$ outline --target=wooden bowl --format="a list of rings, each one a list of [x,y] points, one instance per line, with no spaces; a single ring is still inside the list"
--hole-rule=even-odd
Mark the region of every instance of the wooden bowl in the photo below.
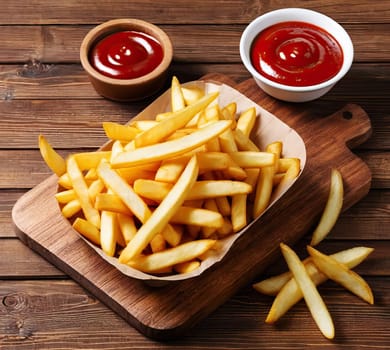
[[[115,19],[103,23],[97,26],[87,33],[81,44],[80,51],[80,59],[83,67],[87,73],[92,84],[96,91],[102,96],[115,101],[126,101],[139,100],[150,96],[154,94],[163,87],[166,80],[168,68],[172,60],[173,54],[173,49],[172,44],[167,34],[158,27],[142,20],[134,19]],[[152,71],[140,77],[129,79],[122,79],[109,77],[102,74],[93,67],[89,58],[90,51],[95,44],[108,35],[113,33],[130,30],[144,33],[153,37],[161,44],[163,51],[163,58],[159,65]]]

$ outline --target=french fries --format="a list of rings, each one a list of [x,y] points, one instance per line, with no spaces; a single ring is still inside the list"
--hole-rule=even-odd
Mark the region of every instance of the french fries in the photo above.
[[[303,296],[315,322],[325,337],[330,339],[334,338],[334,325],[332,319],[326,306],[316,287],[299,258],[294,251],[282,242],[280,245],[283,255],[292,274]]]
[[[50,144],[43,135],[39,135],[39,147],[41,155],[44,160],[50,169],[56,174],[60,177],[61,176],[66,173],[66,163],[64,159],[54,150]]]
[[[221,248],[216,242],[245,228],[251,220],[255,219],[269,206],[273,190],[280,188],[280,183],[299,175],[300,164],[283,157],[282,143],[276,142],[263,151],[250,137],[258,116],[255,106],[241,111],[234,100],[222,106],[218,103],[219,92],[208,93],[197,87],[182,87],[177,78],[173,76],[167,110],[158,111],[148,120],[135,120],[126,125],[106,121],[102,125],[109,142],[103,150],[71,154],[64,160],[41,135],[39,141],[42,156],[51,170],[58,175],[59,190],[56,197],[63,215],[71,222],[75,230],[103,251],[105,255],[116,258],[118,263],[127,265],[146,273],[167,274],[187,273],[200,267],[205,256],[213,256],[213,251]],[[263,207],[261,213],[253,212],[255,190],[264,185],[259,175],[266,168],[272,169],[267,180],[267,195],[262,202]],[[280,161],[284,162],[279,173]],[[275,145],[281,148],[274,152]]]
[[[293,250],[281,242],[280,247],[290,270],[281,274],[253,284],[253,288],[258,292],[276,297],[266,318],[265,322],[271,324],[277,321],[297,302],[304,298],[314,319],[324,336],[330,339],[334,338],[334,328],[332,320],[324,302],[316,289],[318,285],[324,282],[329,278],[338,283],[368,303],[373,305],[374,299],[371,289],[365,280],[351,269],[360,264],[374,249],[365,247],[357,247],[339,252],[329,256],[322,253],[311,246],[307,246],[309,257],[301,261]],[[313,233],[312,244],[318,244],[329,232],[335,223],[341,210],[343,201],[343,184],[340,172],[336,169],[332,169],[330,191],[327,203],[317,228]],[[281,159],[278,163],[279,169],[285,172],[296,166],[294,160]]]
[[[335,259],[320,252],[312,247],[308,246],[307,249],[309,253],[312,258],[314,263],[319,269],[323,273],[329,278],[345,287],[347,289],[358,296],[365,301],[370,304],[374,304],[374,298],[371,289],[367,283],[358,274],[351,270],[350,270],[348,266],[344,264],[339,262]]]
[[[324,239],[333,227],[336,222],[339,215],[341,211],[343,204],[343,196],[344,194],[342,177],[340,173],[337,169],[332,169],[331,174],[331,178],[330,189],[328,199],[324,210],[318,225],[312,235],[311,245],[314,246]]]

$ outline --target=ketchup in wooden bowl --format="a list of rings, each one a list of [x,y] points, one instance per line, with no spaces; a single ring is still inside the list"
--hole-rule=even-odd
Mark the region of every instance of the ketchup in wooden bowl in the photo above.
[[[163,88],[166,81],[169,66],[173,56],[173,46],[167,34],[160,28],[141,19],[116,19],[105,22],[91,29],[83,39],[80,49],[80,61],[96,91],[102,96],[115,101],[130,101],[144,99],[153,95]]]
[[[261,89],[271,96],[284,101],[293,102],[304,102],[316,99],[324,95],[348,72],[352,64],[354,51],[352,42],[347,32],[333,19],[323,14],[311,10],[299,8],[287,8],[269,12],[256,18],[245,28],[240,41],[240,55],[243,63]]]
[[[163,50],[161,45],[155,38],[148,34],[132,30],[113,33],[109,35],[98,42],[94,46],[91,50],[89,58],[93,67],[102,74],[111,78],[124,79],[131,79],[140,77],[153,71],[161,62],[163,58]]]

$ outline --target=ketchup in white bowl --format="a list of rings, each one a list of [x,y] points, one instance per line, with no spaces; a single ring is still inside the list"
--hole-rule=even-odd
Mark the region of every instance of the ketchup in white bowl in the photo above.
[[[240,40],[240,56],[244,65],[260,88],[269,95],[280,100],[291,102],[306,102],[319,98],[328,92],[349,70],[353,62],[354,50],[351,38],[341,25],[328,16],[312,10],[299,8],[285,8],[266,13],[256,18],[245,28]]]
[[[163,50],[161,44],[153,37],[145,33],[131,30],[127,31],[122,31],[111,34],[107,36],[95,44],[91,50],[89,59],[92,65],[97,71],[106,76],[119,79],[134,79],[146,75],[152,71],[162,62],[163,56]]]
[[[251,61],[256,70],[269,79],[278,83],[294,86],[305,86],[319,84],[335,76],[339,71],[343,62],[343,52],[341,47],[337,40],[325,30],[310,23],[293,21],[279,23],[271,26],[260,32],[253,42],[251,50]]]

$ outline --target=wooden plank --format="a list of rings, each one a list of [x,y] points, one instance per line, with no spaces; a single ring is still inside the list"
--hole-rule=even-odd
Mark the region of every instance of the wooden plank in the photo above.
[[[1,263],[0,270],[0,278],[8,279],[9,278],[23,278],[27,279],[36,278],[40,278],[48,276],[51,278],[64,277],[64,273],[59,270],[53,265],[36,253],[30,249],[19,240],[17,239],[1,239],[0,242],[1,246],[0,263]]]
[[[301,302],[296,305],[274,326],[265,324],[264,320],[272,303],[272,298],[258,294],[249,285],[194,328],[184,337],[173,342],[156,342],[146,338],[135,330],[119,317],[72,281],[0,281],[0,294],[2,301],[0,308],[1,345],[3,350],[18,350],[34,348],[49,348],[54,350],[93,349],[166,349],[179,348],[185,350],[232,349],[237,348],[256,349],[273,347],[279,349],[302,349],[302,334],[305,336],[304,344],[310,343],[310,349],[322,349],[332,347],[339,349],[384,349],[390,347],[389,330],[390,318],[389,277],[371,277],[366,279],[375,293],[376,304],[372,306],[366,304],[340,287],[330,282],[323,284],[320,290],[334,320],[336,329],[336,337],[331,343],[320,334],[309,313],[305,303]]]
[[[7,101],[18,99],[96,99],[100,98],[91,85],[86,74],[80,64],[43,63],[39,61],[32,61],[25,63],[0,65],[0,96]],[[354,63],[346,76],[327,94],[326,99],[338,100],[343,101],[347,95],[350,101],[365,105],[368,99],[379,100],[387,100],[389,92],[390,63]],[[181,82],[185,82],[199,79],[202,75],[213,73],[228,74],[234,81],[239,82],[249,79],[250,75],[241,62],[237,63],[222,63],[218,64],[200,63],[179,63],[173,62],[170,68],[171,75],[176,75]],[[366,81],[370,81],[370,89],[362,89],[361,87]],[[385,107],[381,105],[378,109]]]
[[[70,0],[65,3],[52,0],[37,0],[33,2],[26,2],[22,0],[14,0],[11,6],[3,5],[0,14],[0,24],[30,24],[34,23],[47,24],[65,23],[63,24],[97,23],[114,18],[130,17],[142,19],[157,23],[181,23],[185,24],[214,23],[224,24],[229,23],[246,23],[262,13],[282,7],[297,7],[296,1],[290,0],[284,0],[282,5],[278,0],[263,1],[229,0],[219,0],[211,2],[196,0],[190,2],[168,1],[157,1],[134,0],[130,1],[114,0],[107,2],[98,2],[92,3],[88,1],[80,2],[76,0]],[[336,0],[325,1],[317,0],[306,3],[304,7],[323,12],[341,22],[351,23],[356,22],[389,22],[390,17],[388,1],[381,1],[374,5],[376,10],[367,15],[367,8],[371,6],[370,0],[349,2],[348,7]]]
[[[13,236],[13,238],[1,238],[0,242],[2,249],[2,254],[0,254],[0,279],[13,279],[54,278],[66,278],[65,274],[56,268],[44,258],[37,254],[18,239]],[[333,234],[327,239],[317,248],[327,254],[330,254],[344,249],[348,249],[357,246],[366,246],[374,248],[375,250],[366,261],[357,267],[355,271],[365,276],[382,276],[390,274],[390,259],[387,257],[390,246],[390,241],[381,240],[373,235],[364,237],[359,235],[352,237],[339,237]],[[265,276],[273,275],[286,270],[286,265],[281,257],[273,265],[264,271]],[[305,247],[309,240],[308,237],[293,246],[302,258],[308,256]],[[256,280],[260,280],[262,275],[257,275]],[[352,231],[355,226],[351,226]]]
[[[55,25],[41,26],[34,25],[30,26],[2,26],[0,33],[1,48],[0,53],[0,61],[10,63],[22,63],[35,60],[53,63],[79,63],[79,48],[83,38],[93,26],[88,25],[66,26]],[[206,25],[162,25],[161,27],[171,38],[174,49],[174,62],[236,63],[240,62],[239,49],[239,43],[241,35],[245,27],[244,25],[221,25],[208,24]],[[355,45],[355,53],[354,58],[355,62],[387,61],[390,54],[390,39],[387,34],[390,30],[390,24],[353,24],[345,26]],[[376,47],[384,47],[377,51]]]
[[[0,228],[1,226],[0,238],[15,237],[14,227],[11,220],[11,214],[12,208],[15,203],[26,191],[21,190],[9,190],[9,191],[1,189],[0,200]]]
[[[388,240],[390,232],[390,214],[389,216],[390,191],[386,190],[372,190],[364,199],[342,214],[334,227],[330,236],[330,239],[353,239],[357,238],[362,239],[377,239]]]

